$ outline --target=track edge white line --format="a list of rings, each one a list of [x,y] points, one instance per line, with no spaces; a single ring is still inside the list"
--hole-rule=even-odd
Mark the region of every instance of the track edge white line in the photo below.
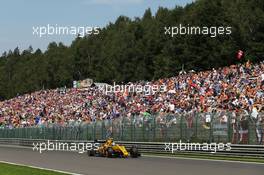
[[[72,175],[83,175],[81,174],[75,173],[59,170],[53,169],[40,167],[36,166],[29,165],[17,163],[15,163],[7,161],[1,161],[0,159],[0,163],[8,164],[17,166],[21,166],[31,168],[42,170],[50,171],[54,172],[67,174]]]

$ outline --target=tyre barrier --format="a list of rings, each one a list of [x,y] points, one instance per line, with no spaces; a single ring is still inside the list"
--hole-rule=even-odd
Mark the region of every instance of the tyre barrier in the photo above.
[[[211,150],[204,151],[200,150],[193,150],[185,151],[187,150],[182,151],[176,150],[175,149],[173,153],[171,150],[166,149],[166,144],[168,143],[160,142],[134,142],[120,141],[115,142],[129,148],[133,146],[133,145],[137,145],[139,150],[141,153],[160,154],[193,154],[206,155],[211,154],[209,155],[226,156],[233,156],[231,157],[237,156],[241,157],[242,156],[258,158],[263,158],[264,160],[264,145],[249,145],[235,144],[231,144],[231,150],[228,150],[212,152]],[[15,146],[32,147],[33,149],[33,142],[34,144],[41,143],[47,143],[48,141],[48,140],[40,139],[17,139],[9,138],[11,139],[4,138],[0,138],[0,147],[1,145],[10,146]],[[55,142],[61,143],[65,143],[69,144],[76,143],[76,144],[81,143],[95,143],[95,141],[90,141],[84,140],[86,141],[78,140],[80,141],[72,140],[49,140],[49,141],[50,142],[57,143]],[[98,140],[98,142],[102,142],[102,140]]]

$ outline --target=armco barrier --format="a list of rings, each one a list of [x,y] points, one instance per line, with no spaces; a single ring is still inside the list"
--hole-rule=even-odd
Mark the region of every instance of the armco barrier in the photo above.
[[[219,155],[226,156],[244,156],[251,157],[260,158],[264,159],[264,145],[246,145],[232,144],[231,146],[231,150],[227,151],[218,151],[215,153],[211,153],[211,151],[174,151],[173,155],[174,154],[182,153],[187,154],[193,153],[202,155],[205,154]],[[166,143],[158,142],[119,142],[119,141],[115,143],[121,144],[129,148],[133,145],[137,145],[139,148],[140,152],[144,153],[159,154],[172,154],[172,152],[165,149],[166,147]],[[47,142],[47,140],[41,139],[6,139],[0,138],[0,145],[11,146],[17,146],[32,147],[33,150],[33,143],[40,143]],[[66,143],[70,144],[71,143],[92,143],[95,141],[82,141],[60,140],[50,140],[50,142],[54,142]]]

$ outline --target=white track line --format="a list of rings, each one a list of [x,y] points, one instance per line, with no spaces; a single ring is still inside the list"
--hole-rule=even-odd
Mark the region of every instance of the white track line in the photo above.
[[[25,149],[29,149],[33,150],[33,147],[24,146],[14,145],[1,145],[0,143],[0,147],[9,148],[16,148]]]
[[[52,171],[54,172],[67,174],[74,175],[82,175],[80,174],[69,172],[58,170],[46,168],[39,167],[35,166],[31,166],[23,164],[21,164],[10,162],[4,161],[0,161],[0,163],[10,164],[11,165],[22,166],[26,167],[31,168],[42,170]]]
[[[247,164],[251,164],[264,165],[264,163],[259,162],[255,162],[241,161],[225,160],[220,160],[222,159],[218,160],[214,159],[198,158],[184,157],[169,156],[165,156],[153,155],[143,155],[143,157],[155,157],[159,158],[174,159],[181,159],[192,160],[207,161],[223,162],[230,163],[234,163]]]

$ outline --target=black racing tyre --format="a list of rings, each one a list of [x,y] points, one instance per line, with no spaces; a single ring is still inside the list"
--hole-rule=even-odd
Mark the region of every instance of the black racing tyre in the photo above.
[[[93,157],[91,156],[95,156],[95,150],[91,149],[93,150],[88,150],[87,152],[88,156]]]
[[[107,157],[112,158],[114,153],[113,149],[110,147],[107,149],[106,155]]]
[[[132,146],[130,150],[130,155],[132,158],[136,158],[140,155],[138,150],[137,146]]]

